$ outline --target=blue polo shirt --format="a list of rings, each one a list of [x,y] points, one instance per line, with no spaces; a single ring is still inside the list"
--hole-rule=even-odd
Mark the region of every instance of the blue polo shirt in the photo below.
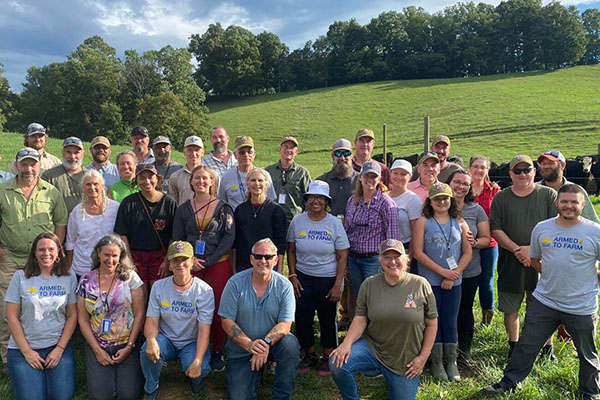
[[[253,269],[249,269],[236,274],[228,280],[222,295],[218,314],[221,318],[232,319],[251,340],[265,337],[277,323],[287,321],[294,321],[295,305],[295,299],[291,282],[284,276],[274,271],[267,289],[262,298],[258,299],[251,280]],[[226,345],[228,357],[232,359],[250,356],[247,352],[228,338]]]

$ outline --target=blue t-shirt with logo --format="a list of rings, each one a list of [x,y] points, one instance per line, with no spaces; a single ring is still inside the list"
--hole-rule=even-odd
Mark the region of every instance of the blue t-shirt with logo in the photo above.
[[[600,225],[583,218],[577,225],[566,228],[559,227],[556,223],[556,217],[541,222],[536,225],[532,232],[529,257],[541,259],[542,271],[533,296],[546,306],[566,313],[577,315],[590,315],[596,313],[598,308],[598,291],[597,262],[600,258]]]
[[[209,325],[212,323],[214,308],[214,297],[212,288],[206,283],[198,278],[194,277],[192,285],[185,291],[177,290],[173,282],[173,275],[155,282],[152,287],[147,310],[147,317],[159,317],[159,332],[169,339],[176,349],[180,349],[197,340],[198,330],[198,322]]]

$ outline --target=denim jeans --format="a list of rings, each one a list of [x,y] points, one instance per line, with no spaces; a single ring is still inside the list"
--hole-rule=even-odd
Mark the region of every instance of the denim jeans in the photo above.
[[[494,279],[498,256],[498,246],[480,249],[480,255],[482,272],[480,276],[479,291],[479,299],[482,310],[494,310]]]
[[[269,354],[269,360],[276,362],[275,375],[271,399],[290,399],[295,387],[295,378],[300,356],[299,344],[296,338],[293,334],[289,333],[271,347]],[[227,360],[226,369],[227,388],[228,398],[231,400],[247,400],[254,399],[258,391],[262,370],[258,371],[252,371],[250,361],[251,357],[250,354],[246,356]]]
[[[420,377],[409,379],[402,375],[398,375],[390,370],[377,360],[368,346],[367,342],[362,338],[352,344],[350,355],[347,362],[340,368],[337,368],[330,359],[329,364],[332,375],[341,395],[344,400],[359,400],[356,379],[354,372],[359,371],[368,371],[377,370],[382,373],[386,381],[388,387],[390,400],[415,400]]]
[[[457,321],[461,297],[462,285],[455,285],[449,290],[442,289],[441,286],[432,286],[432,290],[436,300],[438,315],[438,328],[435,343],[458,343],[457,325]]]
[[[370,276],[378,274],[382,271],[378,256],[362,257],[357,257],[354,252],[350,252],[348,258],[348,267],[350,274],[352,286],[357,297],[358,295],[360,287],[363,281]]]
[[[55,400],[69,399],[73,397],[75,390],[75,373],[73,345],[70,341],[64,351],[60,361],[55,368],[39,370],[32,368],[27,362],[19,349],[8,349],[8,356],[7,354],[9,372],[15,399],[40,400],[50,399]],[[41,357],[45,359],[55,346],[36,350]]]
[[[189,344],[178,350],[173,345],[170,340],[163,335],[159,333],[156,339],[160,349],[160,360],[154,363],[149,360],[146,354],[147,341],[142,347],[140,351],[140,362],[145,381],[144,389],[146,393],[152,393],[158,388],[160,375],[162,367],[161,361],[168,362],[178,358],[181,364],[184,373],[192,363],[196,354],[196,341]],[[207,376],[210,370],[210,351],[207,350],[202,360],[201,373],[200,377],[193,379],[194,383],[198,383]]]

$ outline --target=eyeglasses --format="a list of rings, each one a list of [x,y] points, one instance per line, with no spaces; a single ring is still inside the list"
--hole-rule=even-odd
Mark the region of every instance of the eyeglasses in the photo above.
[[[465,182],[463,182],[456,180],[452,180],[452,183],[456,185],[458,185],[464,187],[470,187],[470,184]]]
[[[342,151],[337,150],[333,152],[336,157],[349,157],[353,154],[352,153],[350,150],[346,150],[342,152]]]
[[[78,138],[74,137],[70,137],[66,139],[65,139],[63,143],[63,146],[72,145],[82,145],[83,142]]]
[[[273,259],[273,258],[277,256],[276,254],[257,254],[251,253],[252,257],[256,260],[260,260],[264,258],[264,259],[268,261]]]
[[[530,167],[522,168],[513,168],[512,171],[514,174],[518,175],[523,173],[528,174],[532,172],[533,171],[533,167],[529,166]]]
[[[328,200],[325,196],[319,195],[308,195],[307,197],[307,201],[312,201],[327,202]]]

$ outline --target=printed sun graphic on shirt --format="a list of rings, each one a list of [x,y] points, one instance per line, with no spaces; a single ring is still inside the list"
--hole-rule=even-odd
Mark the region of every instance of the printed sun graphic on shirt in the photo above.
[[[298,234],[298,238],[301,239],[306,239],[307,235],[308,234],[304,231],[302,231]]]
[[[542,244],[540,245],[543,247],[550,247],[551,243],[552,242],[550,238],[543,238],[541,241]]]
[[[161,303],[161,307],[167,310],[170,309],[170,303],[166,301],[162,301]]]

